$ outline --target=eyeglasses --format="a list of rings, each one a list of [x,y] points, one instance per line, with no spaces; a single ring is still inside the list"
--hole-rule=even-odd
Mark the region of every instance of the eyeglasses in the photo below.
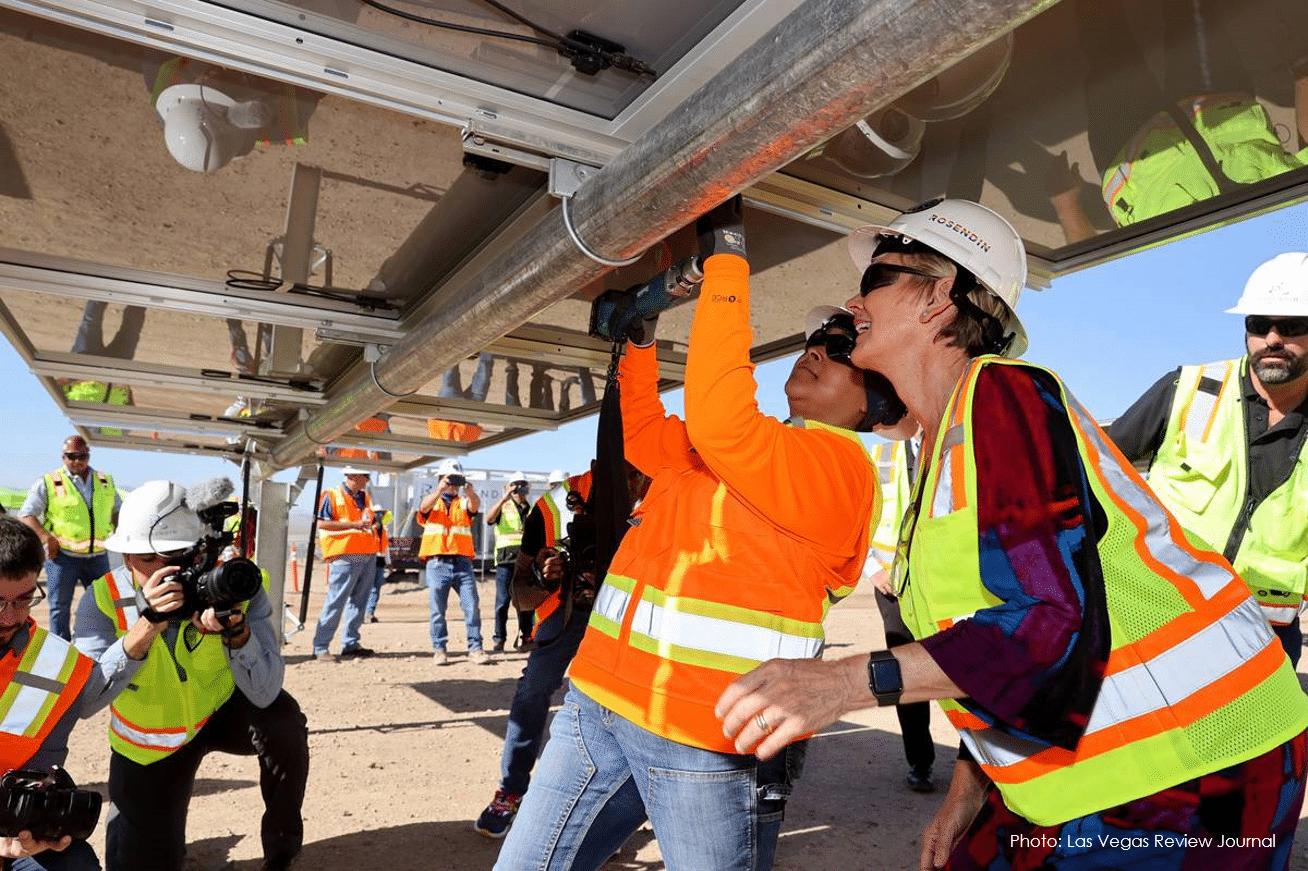
[[[12,600],[6,600],[0,599],[0,614],[4,614],[7,610],[12,608],[17,613],[23,613],[29,610],[33,606],[41,602],[46,597],[38,589],[34,589],[30,595],[21,596]]]
[[[1253,315],[1247,315],[1245,321],[1246,331],[1249,335],[1258,336],[1264,336],[1274,328],[1280,337],[1308,335],[1308,316],[1288,317],[1277,317]]]
[[[88,460],[90,455],[89,452],[65,452],[62,456],[66,459],[74,461],[84,461]]]
[[[821,345],[827,358],[839,363],[852,366],[851,356],[856,344],[856,332],[852,315],[837,314],[832,316],[807,338],[805,350]]]
[[[901,275],[911,275],[936,281],[940,277],[915,268],[884,262],[873,262],[867,267],[861,279],[859,293],[861,297],[865,297],[874,290],[889,286],[895,283]]]

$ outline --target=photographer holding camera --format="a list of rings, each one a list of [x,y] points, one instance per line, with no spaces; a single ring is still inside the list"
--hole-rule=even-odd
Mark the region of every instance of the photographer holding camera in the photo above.
[[[98,793],[45,790],[52,780],[57,787],[62,766],[68,754],[68,738],[79,717],[100,707],[95,703],[106,693],[110,680],[94,662],[78,653],[70,644],[39,626],[29,612],[43,598],[36,583],[46,555],[38,534],[14,517],[0,517],[0,760],[0,772],[13,772],[4,780],[36,778],[43,802],[6,782],[0,791],[0,855],[5,871],[98,871],[100,866],[94,851],[85,840],[98,821],[99,799]]]
[[[445,613],[451,587],[457,590],[467,629],[468,663],[488,665],[493,662],[482,646],[479,598],[472,561],[475,554],[471,525],[480,508],[480,498],[465,476],[461,464],[455,459],[445,459],[438,467],[439,485],[421,500],[416,515],[417,523],[424,528],[418,556],[426,560],[426,580],[429,591],[430,631],[435,666],[442,666],[448,663],[447,645],[448,635]]]
[[[495,652],[503,651],[507,636],[508,613],[511,606],[511,585],[514,569],[522,543],[524,525],[530,509],[527,499],[530,487],[523,472],[514,472],[503,494],[486,515],[485,522],[495,532],[496,576],[496,595],[494,615],[493,648]],[[532,611],[515,609],[518,617],[519,641],[514,645],[515,649],[527,643],[532,627]]]
[[[230,481],[216,479],[187,490],[168,481],[149,481],[124,498],[118,527],[105,546],[123,556],[126,565],[99,579],[79,605],[75,630],[76,646],[110,672],[121,676],[111,705],[109,795],[116,811],[107,824],[106,871],[178,871],[183,865],[187,809],[199,763],[211,751],[258,756],[263,799],[262,838],[265,871],[289,868],[303,841],[301,810],[308,770],[307,722],[294,699],[282,689],[284,666],[273,627],[271,607],[253,563],[238,558],[218,565],[218,556],[232,535],[220,531]]]

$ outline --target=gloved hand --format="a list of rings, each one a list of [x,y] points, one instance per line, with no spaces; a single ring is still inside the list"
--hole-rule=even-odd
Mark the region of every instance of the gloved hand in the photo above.
[[[741,195],[735,195],[698,219],[696,225],[700,255],[705,258],[714,254],[731,253],[742,257],[746,256],[745,236],[743,225],[743,201]]]

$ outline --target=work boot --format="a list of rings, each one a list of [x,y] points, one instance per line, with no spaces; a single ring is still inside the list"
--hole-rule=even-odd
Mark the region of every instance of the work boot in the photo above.
[[[436,666],[442,666],[447,665],[449,660],[447,652],[443,649],[434,651],[433,656],[433,661]]]
[[[931,793],[937,790],[932,778],[932,770],[928,767],[919,767],[911,770],[905,778],[906,784],[911,791],[922,793]]]
[[[479,648],[474,650],[469,651],[468,658],[469,663],[477,665],[485,665],[492,664],[493,661],[489,655],[484,649]]]

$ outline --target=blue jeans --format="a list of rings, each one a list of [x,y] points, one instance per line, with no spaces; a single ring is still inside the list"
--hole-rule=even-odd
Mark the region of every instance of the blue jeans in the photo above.
[[[767,871],[772,865],[786,798],[798,772],[803,746],[791,747],[767,764],[749,756],[719,753],[679,744],[649,733],[596,703],[572,687],[555,719],[534,783],[525,797],[496,862],[497,871],[572,869],[579,871],[597,868],[641,824],[641,815],[632,812],[631,787],[635,789],[652,824],[668,871]]]
[[[496,571],[496,592],[493,634],[493,641],[500,644],[507,640],[508,618],[512,608],[511,599],[511,586],[515,563],[499,564]],[[531,630],[534,620],[534,611],[517,611],[518,631],[525,641]]]
[[[1297,618],[1294,622],[1286,625],[1273,625],[1272,629],[1283,647],[1290,661],[1292,667],[1296,667],[1301,655],[1303,646],[1303,633]]]
[[[314,655],[326,653],[343,615],[344,625],[341,637],[342,651],[360,647],[360,628],[364,615],[364,608],[375,577],[376,556],[372,554],[347,554],[332,559],[329,563],[328,594],[319,618],[313,641]]]
[[[464,614],[469,652],[482,649],[481,624],[479,610],[479,597],[471,558],[462,556],[433,556],[428,559],[426,566],[426,580],[429,591],[430,625],[430,634],[433,650],[444,651],[448,643],[448,633],[445,614],[451,588],[456,586],[461,608]]]
[[[527,791],[531,772],[540,752],[552,697],[562,684],[564,677],[585,633],[589,612],[575,611],[562,631],[556,637],[533,648],[520,677],[510,706],[502,756],[502,777],[500,788],[513,795],[522,795]]]
[[[76,586],[79,582],[85,588],[109,572],[109,562],[107,553],[84,557],[71,555],[60,552],[54,559],[45,561],[47,593],[49,599],[50,631],[62,639],[71,640],[70,621],[71,604]]]
[[[101,865],[93,849],[86,841],[74,841],[65,851],[43,851],[34,856],[15,859],[13,866],[14,871],[100,871]]]
[[[374,614],[379,601],[380,590],[385,580],[386,574],[385,562],[377,561],[375,577],[372,584],[365,608],[365,612],[368,616]]]

